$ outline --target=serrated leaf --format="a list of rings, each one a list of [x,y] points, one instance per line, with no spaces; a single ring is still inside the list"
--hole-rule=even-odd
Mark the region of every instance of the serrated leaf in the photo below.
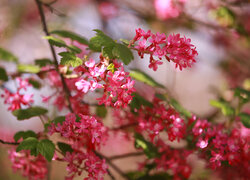
[[[34,137],[29,137],[25,139],[18,145],[18,146],[16,150],[18,152],[22,150],[29,150],[36,149],[38,142],[38,140]]]
[[[46,160],[50,162],[52,159],[54,155],[55,150],[55,146],[53,142],[47,139],[44,139],[40,141],[37,145],[37,151],[46,158]]]
[[[112,51],[112,54],[123,61],[124,64],[127,65],[134,59],[132,51],[126,46],[122,44],[115,44],[115,45]]]
[[[221,109],[222,113],[226,116],[230,116],[234,115],[235,111],[229,104],[229,103],[226,102],[222,100],[216,101],[218,100],[211,100],[210,103],[211,105],[220,109]]]
[[[104,57],[108,57],[110,59],[114,59],[113,52],[112,54],[113,46],[106,46],[108,47],[104,47],[102,50],[102,54]]]
[[[44,67],[48,65],[52,65],[53,63],[50,59],[44,58],[42,59],[36,59],[35,61],[35,65],[39,66],[40,67]]]
[[[54,34],[55,34],[62,37],[69,38],[73,40],[75,40],[82,44],[88,45],[88,40],[82,36],[73,32],[65,30],[55,30],[49,33]]]
[[[135,133],[135,147],[138,148],[142,148],[144,152],[150,160],[150,158],[153,158],[159,156],[159,154],[157,148],[151,143],[144,139],[144,138],[141,134]]]
[[[0,47],[0,60],[11,62],[13,62],[17,63],[18,62],[18,58],[10,52]]]
[[[68,144],[62,142],[58,142],[57,144],[59,149],[60,149],[65,156],[66,152],[73,152],[73,151],[72,147]]]
[[[62,57],[61,60],[60,64],[63,65],[65,65],[75,67],[82,65],[83,62],[82,59],[79,58],[72,53],[68,52],[62,52],[58,54]]]
[[[37,136],[35,132],[30,130],[26,131],[21,131],[17,132],[14,136],[14,140],[17,142],[19,139],[23,138],[23,140],[29,137],[33,137],[36,138]]]
[[[107,110],[105,106],[98,106],[96,109],[96,115],[102,118],[105,118],[107,114]]]
[[[40,82],[35,80],[31,78],[28,80],[29,84],[30,84],[36,89],[40,89],[42,85],[41,84]]]
[[[40,71],[40,67],[39,66],[24,64],[19,64],[17,67],[18,71],[22,73],[38,73]]]
[[[243,125],[248,128],[250,128],[250,114],[244,113],[243,112],[239,114],[239,116]]]
[[[38,107],[32,107],[25,109],[19,109],[12,112],[13,115],[17,117],[18,120],[22,120],[31,118],[32,117],[39,116],[47,113],[48,111],[47,109],[40,107],[36,106]]]
[[[157,82],[150,76],[144,72],[138,69],[133,69],[131,70],[129,75],[134,79],[142,82],[153,87],[165,88],[164,85],[161,84]]]
[[[89,48],[94,51],[99,52],[101,52],[103,46],[104,47],[112,47],[116,44],[113,40],[113,39],[103,33],[102,31],[96,29],[93,31],[96,31],[96,36],[92,37],[89,42]]]
[[[4,68],[0,67],[0,80],[7,81],[8,81],[8,77],[6,72]]]
[[[182,115],[188,118],[191,118],[192,116],[192,114],[187,110],[183,107],[181,106],[179,102],[172,98],[173,99],[169,99],[171,100],[169,101],[172,106],[173,106],[176,111],[177,111]]]

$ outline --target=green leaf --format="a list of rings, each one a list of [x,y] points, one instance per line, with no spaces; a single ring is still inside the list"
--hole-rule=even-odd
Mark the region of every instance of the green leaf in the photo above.
[[[240,100],[242,104],[244,104],[250,101],[250,91],[240,88],[235,88],[234,91],[234,95],[235,97],[239,97]]]
[[[62,142],[58,142],[57,144],[59,149],[60,149],[65,156],[66,152],[73,152],[73,151],[72,147],[68,144]]]
[[[59,116],[55,118],[52,122],[56,125],[59,123],[62,125],[65,120],[65,116]]]
[[[218,100],[211,100],[210,103],[211,105],[220,109],[221,109],[222,113],[226,116],[230,116],[234,115],[235,112],[233,108],[226,102],[222,100],[216,101]]]
[[[25,139],[24,139],[19,145],[16,150],[18,152],[22,150],[29,150],[36,149],[38,142],[38,140],[34,137],[29,137]]]
[[[18,58],[10,52],[0,47],[0,60],[11,62],[13,62],[17,63],[18,62]]]
[[[122,60],[125,65],[127,65],[134,59],[132,51],[126,46],[122,44],[115,44],[115,45],[112,51],[113,55]]]
[[[96,31],[96,36],[92,37],[89,42],[89,48],[94,51],[99,52],[101,52],[103,46],[106,47],[112,47],[116,44],[113,40],[113,39],[103,33],[102,31],[96,29],[93,31]]]
[[[88,45],[89,44],[87,39],[80,35],[70,31],[64,30],[55,30],[51,32],[51,34],[55,34],[62,37],[69,38],[73,40],[75,40],[82,44]]]
[[[65,65],[75,67],[82,65],[83,62],[82,59],[81,59],[74,55],[74,53],[66,52],[62,52],[58,54],[62,57],[61,60],[60,64],[63,65]]]
[[[153,104],[145,99],[145,98],[136,93],[132,93],[133,98],[130,104],[129,105],[131,109],[132,113],[134,110],[134,109],[138,109],[137,110],[141,108],[142,104],[144,106],[153,107]]]
[[[250,128],[250,114],[244,113],[243,112],[239,114],[239,116],[241,119],[242,124],[246,127],[249,128]]]
[[[96,109],[96,115],[102,118],[105,118],[107,114],[107,110],[105,106],[98,106]]]
[[[225,6],[221,6],[217,8],[214,13],[215,17],[219,23],[223,26],[230,26],[232,27],[235,23],[235,16],[234,12],[227,7]]]
[[[37,107],[39,106],[35,107],[31,107],[26,109],[19,109],[12,112],[13,115],[17,117],[18,120],[22,120],[31,118],[32,117],[39,116],[47,113],[48,112],[47,109],[45,109],[41,107]]]
[[[37,145],[37,151],[46,158],[46,160],[50,162],[52,159],[54,155],[55,150],[55,146],[53,142],[52,141],[47,139],[44,139],[40,141]]]
[[[128,46],[130,43],[130,41],[126,39],[120,39],[120,40],[124,45]]]
[[[115,70],[115,67],[113,63],[112,63],[108,65],[110,66],[107,67],[107,70],[111,71],[113,74]]]
[[[129,172],[125,174],[129,177],[130,180],[136,180],[141,177],[145,176],[147,174],[143,171],[136,171],[134,172]]]
[[[151,77],[144,72],[140,71],[142,70],[137,69],[133,69],[131,70],[129,75],[136,80],[140,81],[144,83],[153,87],[165,88],[164,85],[161,84],[157,82]]]
[[[58,38],[51,36],[46,36],[43,38],[48,39],[49,43],[54,46],[60,47],[64,47],[76,53],[81,53],[81,49],[77,48],[77,47],[72,45],[70,46],[69,46],[62,40]]]
[[[151,143],[144,139],[144,138],[141,134],[135,133],[135,147],[137,148],[141,148],[143,149],[145,154],[146,154],[148,158],[152,158],[160,156],[159,155],[157,148]]]
[[[37,136],[35,132],[30,130],[26,131],[21,131],[17,132],[14,136],[14,140],[17,142],[19,139],[23,138],[23,140],[29,137],[33,137],[36,138]]]
[[[114,59],[113,52],[112,54],[113,46],[106,46],[108,47],[104,47],[102,50],[102,54],[104,57],[108,57],[110,59]]]
[[[170,98],[170,103],[174,108],[174,109],[184,116],[188,118],[191,118],[192,116],[192,114],[187,110],[179,104],[179,102],[172,98],[171,100]]]
[[[32,78],[31,77],[28,81],[30,85],[31,84],[35,89],[40,89],[42,85],[41,84],[40,82],[35,80]]]
[[[22,73],[38,73],[40,71],[40,67],[39,66],[24,64],[19,64],[17,67],[18,71]]]
[[[4,68],[0,67],[0,80],[7,81],[8,81],[8,76]]]
[[[50,59],[44,58],[42,59],[36,59],[35,61],[35,65],[40,66],[38,67],[43,67],[48,65],[52,65],[53,63]]]

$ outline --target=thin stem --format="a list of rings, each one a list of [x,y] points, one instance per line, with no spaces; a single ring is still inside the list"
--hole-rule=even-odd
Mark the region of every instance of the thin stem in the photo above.
[[[19,145],[19,143],[17,142],[7,142],[0,139],[0,143],[10,145]]]
[[[50,44],[49,43],[50,48],[56,68],[56,70],[60,76],[62,82],[63,88],[64,89],[67,102],[68,107],[71,112],[73,112],[73,111],[70,101],[70,92],[65,80],[63,76],[59,71],[59,67],[56,54],[54,47]],[[51,35],[50,34],[48,30],[48,28],[47,26],[45,17],[43,9],[42,4],[39,0],[35,0],[38,8],[41,19],[42,24],[43,28],[44,31],[47,36]]]
[[[117,155],[109,157],[109,160],[114,160],[124,158],[136,156],[144,155],[144,153],[142,152],[131,152],[133,153],[128,153],[120,155]]]

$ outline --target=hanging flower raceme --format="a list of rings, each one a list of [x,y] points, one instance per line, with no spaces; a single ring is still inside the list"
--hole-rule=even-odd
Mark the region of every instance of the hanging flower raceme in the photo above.
[[[29,151],[27,150],[23,150],[17,153],[15,149],[11,149],[7,152],[9,153],[9,157],[12,163],[12,167],[15,172],[20,170],[21,171],[23,176],[28,178],[30,180],[40,180],[45,179],[46,176],[48,171],[47,168],[47,163],[45,159],[42,155],[38,155],[37,157],[31,156]]]
[[[157,70],[158,66],[162,64],[162,57],[164,57],[169,61],[173,61],[176,65],[176,69],[178,66],[181,71],[184,68],[190,67],[196,62],[195,58],[198,54],[193,44],[191,44],[191,40],[188,38],[184,37],[180,37],[180,34],[172,34],[167,37],[165,36],[167,35],[158,33],[154,34],[149,31],[147,32],[146,32],[140,28],[136,30],[136,34],[131,45],[135,43],[136,42],[139,44],[134,47],[138,52],[139,56],[143,58],[145,53],[150,55],[150,61],[149,68],[151,68],[155,71]],[[154,58],[158,56],[158,60]]]

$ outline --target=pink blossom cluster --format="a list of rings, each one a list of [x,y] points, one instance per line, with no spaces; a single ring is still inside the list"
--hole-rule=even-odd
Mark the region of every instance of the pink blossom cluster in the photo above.
[[[250,173],[250,168],[249,164],[250,158],[250,150],[249,152],[250,144],[250,135],[244,136],[240,133],[242,129],[239,125],[235,124],[237,125],[231,131],[227,132],[225,126],[221,124],[217,125],[213,125],[205,120],[196,119],[194,116],[191,121],[196,120],[193,128],[192,129],[193,136],[195,141],[197,141],[196,146],[202,149],[201,154],[202,157],[208,159],[209,165],[212,169],[219,169],[222,167],[222,163],[228,163],[232,167],[239,170],[237,170],[238,176],[243,177]]]
[[[79,114],[78,117],[81,119],[77,120],[76,114],[70,113],[65,117],[65,121],[61,124],[59,122],[56,126],[53,122],[49,128],[49,134],[58,133],[69,141],[74,151],[71,153],[67,152],[66,157],[65,155],[64,161],[68,162],[67,169],[70,175],[69,174],[68,180],[72,179],[76,175],[81,175],[82,171],[85,170],[88,172],[88,179],[102,179],[104,174],[106,173],[107,165],[105,164],[105,160],[102,160],[93,153],[92,151],[102,143],[104,143],[107,136],[106,129],[103,124],[99,122],[92,116],[88,116]]]
[[[45,179],[48,171],[47,168],[47,163],[45,159],[42,155],[39,154],[37,157],[31,156],[29,151],[25,150],[18,152],[17,153],[15,149],[11,149],[7,152],[9,153],[9,157],[12,163],[12,167],[14,171],[18,171],[18,170],[22,171],[22,175],[30,180],[40,180]]]
[[[184,68],[190,67],[196,62],[195,58],[198,54],[193,44],[191,44],[191,39],[185,37],[180,37],[180,34],[172,34],[167,37],[165,36],[167,35],[158,33],[154,34],[149,31],[145,32],[145,31],[139,28],[140,29],[136,29],[136,34],[133,40],[133,43],[138,42],[138,45],[135,46],[135,48],[138,52],[138,55],[142,58],[143,58],[145,53],[150,55],[150,61],[149,68],[151,68],[155,71],[157,70],[158,66],[162,64],[162,57],[164,57],[169,61],[173,61],[176,65],[176,69],[178,66],[181,71]],[[158,60],[153,57],[158,57],[159,60]]]
[[[156,144],[156,145],[159,149],[159,153],[162,154],[158,159],[158,157],[154,159],[155,164],[156,162],[157,168],[157,169],[165,171],[170,170],[172,171],[174,178],[172,179],[176,180],[183,179],[187,179],[190,177],[192,170],[191,166],[187,161],[187,157],[193,152],[189,150],[178,149],[174,149],[172,148],[168,145],[161,139],[159,139]]]
[[[17,78],[18,83],[18,87],[16,92],[14,93],[5,88],[4,90],[4,94],[1,94],[1,97],[5,99],[4,102],[4,103],[9,105],[9,106],[8,110],[13,111],[19,109],[23,106],[27,106],[31,105],[32,102],[33,104],[33,94],[22,94],[21,92],[22,90],[26,91],[28,86],[30,86],[28,79]]]
[[[80,176],[84,170],[88,172],[88,177],[84,178],[84,180],[103,180],[104,175],[107,173],[107,168],[108,168],[105,162],[105,159],[101,159],[92,152],[90,151],[85,153],[85,152],[74,150],[75,151],[71,153],[67,152],[65,158],[64,156],[64,160],[68,163],[67,168],[68,173],[69,171],[69,176],[65,178],[67,179],[65,180],[72,180],[76,175]]]
[[[100,105],[104,104],[107,106],[112,106],[118,108],[125,107],[131,102],[132,98],[132,94],[135,90],[133,86],[135,82],[129,77],[129,73],[124,71],[123,64],[118,62],[115,59],[113,62],[113,70],[107,70],[107,67],[103,61],[97,64],[95,62],[92,58],[89,61],[85,62],[85,66],[78,67],[75,71],[80,71],[84,72],[84,77],[77,81],[75,84],[78,90],[84,92],[82,93],[86,93],[89,91],[93,91],[97,89],[103,89],[103,96],[97,99]]]
[[[106,132],[106,129],[101,122],[98,122],[96,118],[92,116],[90,116],[79,114],[76,118],[76,114],[70,113],[65,117],[65,121],[62,122],[62,124],[58,123],[58,124],[51,123],[49,130],[50,136],[54,133],[60,133],[61,136],[66,138],[73,143],[72,146],[77,149],[78,148],[87,147],[85,148],[91,149],[95,149],[96,146],[99,146],[105,136]],[[76,120],[78,116],[80,120]]]
[[[186,0],[154,0],[154,8],[155,6],[156,15],[159,19],[164,20],[171,18],[175,18],[179,16],[183,9],[184,3],[185,5]]]

